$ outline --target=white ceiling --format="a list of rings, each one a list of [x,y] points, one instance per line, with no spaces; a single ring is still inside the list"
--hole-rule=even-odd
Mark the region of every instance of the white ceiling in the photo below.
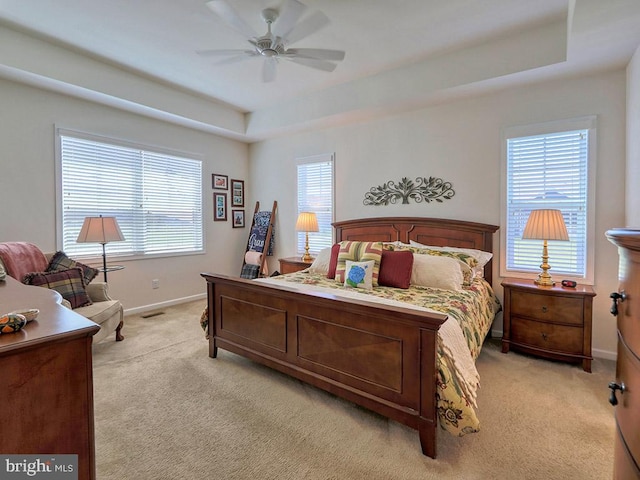
[[[276,81],[267,84],[261,81],[261,58],[253,58],[237,64],[217,65],[216,60],[198,55],[197,50],[217,48],[247,48],[246,41],[206,7],[204,0],[0,0],[0,20],[5,26],[45,38],[50,42],[73,47],[99,58],[225,103],[243,112],[255,112],[254,121],[259,121],[260,112],[271,113],[280,106],[299,104],[301,98],[315,98],[319,103],[324,98],[358,96],[371,87],[375,97],[375,82],[383,82],[380,92],[403,90],[403,80],[393,79],[396,71],[408,76],[412,70],[425,77],[426,90],[435,95],[451,87],[485,85],[492,79],[501,86],[560,75],[564,76],[624,67],[640,43],[640,0],[305,0],[311,11],[319,9],[331,19],[329,26],[297,43],[293,47],[345,49],[346,57],[332,74],[280,60]],[[520,38],[523,48],[516,54],[524,63],[506,68],[502,52],[523,32],[562,22],[565,35],[536,50],[539,39],[527,46],[525,37]],[[228,0],[245,20],[258,32],[267,31],[259,13],[265,6],[279,6],[279,0]],[[467,69],[481,69],[492,62],[492,70],[464,81],[454,79]],[[485,48],[483,66],[473,65],[474,47],[491,45],[495,54]],[[426,78],[435,69],[444,70],[445,58],[450,58],[448,77]],[[367,108],[390,108],[389,104],[377,104],[369,98]],[[411,104],[411,96],[407,93],[398,103]],[[420,88],[412,85],[406,88],[418,95]],[[355,107],[340,107],[343,114]],[[459,56],[465,48],[468,55]]]

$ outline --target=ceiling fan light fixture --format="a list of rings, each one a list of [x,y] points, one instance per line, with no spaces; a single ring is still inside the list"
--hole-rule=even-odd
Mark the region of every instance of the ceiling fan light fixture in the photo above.
[[[290,45],[314,33],[327,25],[330,21],[323,13],[317,12],[308,15],[299,22],[308,8],[298,0],[284,0],[281,9],[266,8],[261,11],[261,16],[267,26],[267,33],[261,36],[251,33],[252,29],[237,13],[226,0],[210,0],[206,5],[233,28],[243,34],[248,42],[254,47],[250,50],[231,49],[204,50],[196,52],[204,56],[234,55],[238,58],[247,58],[259,56],[264,57],[263,72],[263,81],[272,81],[275,77],[275,68],[280,58],[309,67],[328,72],[334,71],[337,65],[333,62],[343,61],[345,55],[345,51],[320,48],[286,48]]]

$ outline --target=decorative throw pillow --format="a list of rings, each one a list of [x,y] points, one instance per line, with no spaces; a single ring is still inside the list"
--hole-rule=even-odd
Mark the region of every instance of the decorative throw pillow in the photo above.
[[[38,272],[26,274],[23,279],[23,283],[30,285],[46,287],[55,290],[63,296],[71,305],[73,309],[92,304],[91,300],[86,292],[84,282],[82,269],[78,267],[55,272]]]
[[[399,288],[408,289],[410,286],[414,256],[412,252],[408,251],[397,251],[383,250],[382,254],[378,280],[379,285]]]
[[[344,287],[359,288],[370,290],[373,288],[372,279],[375,262],[372,260],[361,262],[354,262],[347,259],[346,264]]]
[[[457,291],[462,290],[464,285],[463,266],[459,261],[453,258],[445,256],[437,256],[426,254],[414,254],[414,259],[411,278],[411,285],[444,289]]]
[[[335,279],[337,264],[339,251],[340,249],[340,244],[336,242],[331,248],[331,254],[329,266],[327,274],[327,278]]]
[[[346,261],[360,261],[358,262],[373,260],[374,262],[372,283],[373,281],[373,286],[378,286],[378,280],[382,251],[382,242],[370,242],[348,241],[341,241],[337,262],[335,279],[340,283],[344,283],[345,279]]]
[[[81,268],[83,275],[85,286],[89,284],[99,273],[97,269],[76,261],[70,258],[62,251],[57,251],[52,257],[45,271],[46,272],[55,272],[77,267]]]

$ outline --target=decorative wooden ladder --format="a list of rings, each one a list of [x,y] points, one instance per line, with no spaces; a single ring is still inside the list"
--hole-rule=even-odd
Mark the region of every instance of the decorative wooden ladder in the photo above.
[[[252,235],[254,231],[256,215],[259,213],[260,204],[257,200],[252,219],[251,227],[245,250],[241,272],[241,278],[255,278],[264,276],[265,267],[269,250],[271,245],[272,233],[274,228],[276,209],[277,211],[277,201],[274,201],[269,219],[269,223],[264,240],[264,243],[262,249],[262,257],[257,274],[250,272],[246,267],[246,253],[251,250],[252,242]]]

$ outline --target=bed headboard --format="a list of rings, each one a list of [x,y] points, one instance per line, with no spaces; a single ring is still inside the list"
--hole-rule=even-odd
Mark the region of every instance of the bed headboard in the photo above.
[[[336,235],[336,243],[344,240],[359,241],[378,241],[389,242],[400,241],[407,244],[411,240],[422,244],[438,246],[448,246],[477,249],[493,253],[493,234],[498,230],[499,226],[456,220],[414,217],[384,217],[382,218],[368,218],[342,221],[333,223]],[[492,261],[485,266],[484,273],[485,280],[492,284]]]

